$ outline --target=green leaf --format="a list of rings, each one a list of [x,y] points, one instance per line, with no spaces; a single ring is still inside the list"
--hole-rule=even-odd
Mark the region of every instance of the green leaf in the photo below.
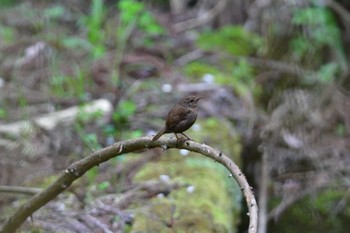
[[[326,45],[334,46],[339,48],[341,44],[340,37],[340,31],[337,25],[336,20],[333,14],[329,9],[322,7],[311,7],[307,8],[297,9],[294,13],[292,21],[295,25],[304,26],[310,27],[309,36],[318,43]]]
[[[263,39],[257,35],[247,31],[241,26],[226,26],[214,32],[210,31],[208,32],[204,32],[197,40],[197,44],[201,49],[211,51],[218,49],[233,55],[248,55],[257,51],[257,49],[263,45]]]
[[[142,136],[143,135],[143,131],[139,130],[135,130],[131,132],[131,138],[138,138]]]
[[[106,188],[110,187],[110,182],[109,181],[105,181],[101,183],[99,183],[97,188],[102,191],[108,189]]]
[[[15,32],[13,28],[4,26],[1,23],[0,25],[0,39],[7,43],[10,43],[14,41],[15,36]]]
[[[92,49],[93,46],[86,40],[78,37],[65,37],[67,38],[63,38],[62,43],[64,47],[69,48],[77,49],[82,48],[89,50]]]
[[[118,105],[118,107],[116,111],[114,112],[112,117],[114,121],[118,121],[117,122],[124,119],[127,119],[135,113],[137,108],[136,104],[132,101],[124,100],[126,101],[121,101]]]
[[[51,18],[49,19],[55,18],[59,18],[63,16],[65,12],[65,8],[62,6],[59,5],[55,6],[48,8],[44,10],[44,17],[47,18]]]
[[[7,114],[7,113],[6,109],[2,108],[0,108],[0,119],[2,119],[6,118]]]
[[[330,83],[333,81],[336,76],[338,71],[339,71],[339,67],[338,64],[334,63],[329,63],[324,65],[323,65],[318,72],[318,76],[322,83],[326,83],[324,84]]]
[[[96,178],[98,174],[98,167],[94,167],[92,168],[88,171],[86,172],[86,176],[88,181],[90,184],[94,183]]]

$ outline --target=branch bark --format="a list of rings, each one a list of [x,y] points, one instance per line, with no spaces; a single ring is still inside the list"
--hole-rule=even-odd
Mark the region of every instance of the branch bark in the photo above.
[[[192,141],[187,141],[182,144],[177,144],[176,138],[166,138],[153,142],[151,136],[141,138],[122,141],[110,146],[92,153],[87,157],[70,165],[58,178],[54,183],[31,198],[25,203],[17,209],[13,215],[7,219],[0,231],[0,233],[6,233],[15,232],[25,220],[37,210],[53,199],[65,190],[77,179],[83,175],[90,169],[112,158],[123,154],[142,149],[161,147],[168,149],[172,148],[185,149],[202,154],[222,164],[229,170],[230,174],[238,183],[246,200],[249,212],[248,215],[250,219],[248,233],[257,233],[258,215],[258,207],[252,191],[244,175],[236,164],[228,157],[221,152],[216,150],[209,146]]]

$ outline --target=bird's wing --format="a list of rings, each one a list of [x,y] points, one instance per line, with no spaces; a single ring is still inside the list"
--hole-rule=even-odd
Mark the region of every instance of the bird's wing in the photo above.
[[[168,133],[169,132],[182,132],[186,130],[191,126],[192,126],[196,119],[197,115],[196,111],[193,110],[188,108],[184,108],[180,110],[182,111],[172,111],[173,109],[169,112],[166,123]],[[167,120],[171,118],[171,121]]]

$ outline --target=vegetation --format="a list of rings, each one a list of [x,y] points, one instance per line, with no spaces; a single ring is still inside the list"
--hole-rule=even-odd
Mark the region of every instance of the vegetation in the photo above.
[[[14,1],[0,0],[0,185],[9,186],[48,187],[61,171],[85,155],[122,140],[155,134],[163,125],[165,115],[178,98],[188,94],[202,94],[207,97],[200,103],[199,118],[188,134],[196,141],[210,145],[227,154],[242,168],[260,204],[261,232],[347,232],[349,215],[348,196],[350,112],[349,51],[350,47],[349,28],[350,5],[344,1],[306,1],[302,3],[271,1],[264,7],[253,1],[251,5],[242,1],[187,1],[186,5],[181,5],[181,1],[94,0],[90,1]],[[26,222],[21,229],[30,232],[75,232],[75,228],[85,232],[105,230],[125,232],[244,232],[247,228],[245,208],[238,188],[229,184],[227,175],[218,164],[183,151],[167,151],[149,150],[114,158],[90,170],[65,193],[36,212],[33,222]],[[0,206],[0,227],[19,204],[27,200],[26,196],[0,193]],[[94,106],[96,100],[105,100],[101,106]]]

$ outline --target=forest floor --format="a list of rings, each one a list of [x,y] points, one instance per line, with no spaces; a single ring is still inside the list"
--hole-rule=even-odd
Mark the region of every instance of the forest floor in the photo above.
[[[0,185],[24,187],[24,191],[12,191],[19,195],[29,192],[25,187],[45,187],[53,181],[61,171],[73,162],[87,156],[93,151],[110,145],[120,140],[154,134],[163,127],[165,114],[181,97],[191,94],[203,94],[208,96],[200,104],[198,122],[190,133],[196,139],[207,143],[216,142],[238,156],[240,150],[239,137],[235,129],[230,126],[223,134],[213,140],[211,136],[219,125],[218,119],[223,119],[236,111],[234,118],[238,119],[247,112],[241,111],[243,103],[230,89],[214,84],[211,75],[188,78],[182,68],[192,60],[191,54],[202,56],[201,52],[197,54],[191,33],[178,35],[169,33],[150,36],[136,25],[130,33],[124,31],[125,40],[115,35],[118,24],[115,16],[111,16],[116,10],[104,11],[104,29],[98,28],[103,25],[94,25],[97,15],[89,15],[90,10],[87,6],[76,9],[74,4],[60,5],[44,3],[36,3],[28,1],[2,11],[0,15],[1,29],[0,52]],[[87,232],[102,228],[108,220],[100,217],[102,213],[116,215],[123,220],[111,228],[120,230],[133,221],[133,216],[124,211],[140,199],[148,199],[150,195],[182,187],[187,178],[183,178],[180,183],[169,183],[164,189],[162,181],[142,183],[143,191],[139,190],[133,180],[136,175],[146,174],[143,167],[146,163],[162,161],[160,151],[143,153],[133,159],[119,158],[90,171],[75,185],[69,189],[69,194],[62,195],[58,200],[49,203],[46,208],[35,215],[35,224],[31,227],[48,230],[60,229],[66,232]],[[1,222],[14,211],[13,207],[18,205],[18,197],[14,195],[5,195],[0,198],[0,211],[6,214],[1,217]],[[125,202],[111,209],[107,205],[112,205],[106,198],[117,189],[122,191],[120,198],[125,198]],[[235,143],[225,140],[225,134],[235,138]],[[207,226],[211,233],[214,228],[223,230],[221,226]],[[93,38],[103,36],[104,44]],[[225,218],[225,227],[234,220]],[[178,161],[178,157],[168,157],[174,162]],[[168,173],[157,171],[157,177]],[[213,189],[217,189],[218,182],[214,182]],[[82,110],[87,107],[92,108],[89,112]],[[80,221],[69,220],[73,216]],[[206,209],[217,208],[206,205]],[[66,226],[59,225],[62,222],[67,222]],[[198,218],[193,220],[199,223],[200,212]],[[190,224],[191,219],[182,224]],[[196,172],[202,173],[199,167]],[[129,26],[137,22],[131,21]],[[66,208],[65,214],[60,212]],[[225,196],[217,197],[224,200]],[[222,120],[228,125],[228,120]]]

